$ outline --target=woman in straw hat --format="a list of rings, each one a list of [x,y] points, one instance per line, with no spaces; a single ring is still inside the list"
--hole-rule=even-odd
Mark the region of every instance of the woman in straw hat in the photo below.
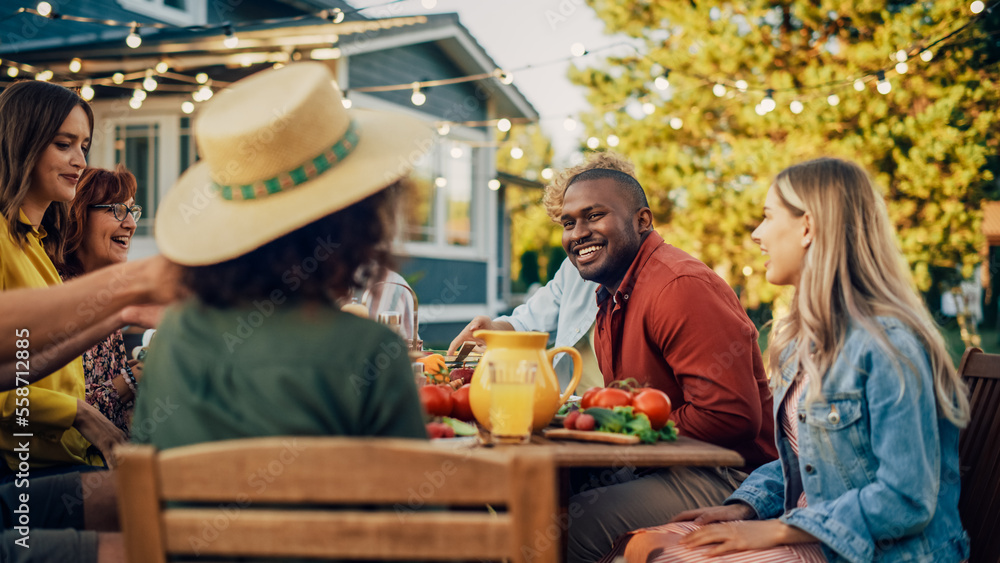
[[[195,297],[167,311],[149,351],[132,427],[133,439],[166,448],[208,441],[264,435],[369,435],[426,438],[421,409],[403,341],[384,326],[340,311],[334,303],[354,290],[359,270],[386,265],[394,221],[391,191],[432,143],[430,128],[404,115],[346,109],[326,67],[318,63],[301,63],[259,73],[237,83],[207,104],[194,126],[202,160],[186,172],[166,197],[155,220],[156,240],[163,254],[186,268],[185,282]]]

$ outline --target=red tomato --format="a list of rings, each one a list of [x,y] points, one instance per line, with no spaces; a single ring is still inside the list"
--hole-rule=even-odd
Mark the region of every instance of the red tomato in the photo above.
[[[457,419],[468,422],[473,420],[474,416],[469,401],[469,393],[472,386],[468,383],[451,393],[452,408],[450,416]]]
[[[636,412],[646,414],[650,421],[651,425],[654,430],[659,430],[667,423],[671,410],[671,403],[668,395],[660,390],[651,388],[645,388],[638,391],[632,400],[632,404]]]
[[[579,410],[575,410],[567,414],[563,422],[564,428],[569,429],[575,429],[575,421],[581,416],[581,412]]]
[[[586,414],[581,414],[575,421],[575,429],[585,431],[593,431],[596,425],[596,421],[592,415]]]
[[[452,370],[449,374],[451,381],[456,381],[454,380],[460,379],[465,380],[462,382],[469,385],[472,381],[474,372],[473,368],[465,367],[461,367]]]
[[[632,404],[632,398],[630,393],[624,389],[616,388],[606,388],[601,390],[593,397],[592,406],[611,409],[616,406],[628,406]]]
[[[583,394],[580,403],[580,408],[585,409],[593,406],[593,400],[597,393],[604,389],[601,387],[592,387]]]
[[[438,438],[450,438],[455,436],[453,428],[447,424],[439,422],[430,422],[426,424],[426,428],[429,438],[433,439]]]
[[[447,416],[451,413],[452,407],[451,388],[447,386],[431,385],[426,385],[419,388],[420,399],[425,411],[431,416]]]

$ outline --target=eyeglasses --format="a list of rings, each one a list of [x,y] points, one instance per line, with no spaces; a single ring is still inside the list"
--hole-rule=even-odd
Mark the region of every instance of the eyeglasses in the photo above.
[[[114,204],[89,205],[88,208],[112,208],[114,216],[118,221],[124,221],[127,215],[131,214],[134,220],[137,222],[141,216],[142,211],[142,207],[138,205],[134,205],[129,207],[122,203],[118,203]]]

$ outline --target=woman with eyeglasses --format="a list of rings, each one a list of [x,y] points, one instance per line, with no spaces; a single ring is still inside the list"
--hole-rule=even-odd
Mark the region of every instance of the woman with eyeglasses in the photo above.
[[[70,222],[65,231],[65,250],[61,261],[53,260],[64,281],[111,265],[125,262],[142,208],[134,203],[137,187],[135,176],[120,164],[113,170],[86,168],[80,177],[70,213]],[[131,416],[138,379],[141,375],[141,367],[136,360],[129,360],[121,330],[116,330],[82,355],[86,388],[86,401],[98,410],[128,436]]]

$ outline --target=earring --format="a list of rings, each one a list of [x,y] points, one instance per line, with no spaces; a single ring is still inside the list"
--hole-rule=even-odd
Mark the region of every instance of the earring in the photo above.
[[[802,246],[805,248],[808,248],[811,243],[811,239],[806,239],[802,242]]]

